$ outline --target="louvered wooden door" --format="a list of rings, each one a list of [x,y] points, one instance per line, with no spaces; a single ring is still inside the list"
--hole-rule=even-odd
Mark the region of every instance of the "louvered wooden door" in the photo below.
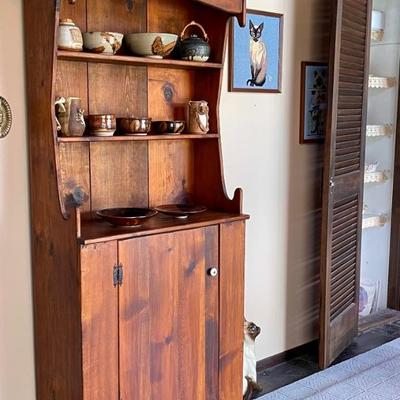
[[[330,80],[330,103],[329,107],[325,159],[321,266],[320,366],[324,368],[331,364],[338,355],[346,348],[357,333],[358,315],[360,256],[361,231],[362,227],[364,150],[367,103],[370,33],[371,0],[333,0],[333,33],[331,41]]]

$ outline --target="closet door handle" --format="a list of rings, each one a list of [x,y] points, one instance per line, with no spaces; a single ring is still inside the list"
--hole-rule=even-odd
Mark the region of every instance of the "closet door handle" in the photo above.
[[[217,268],[215,267],[211,267],[213,268],[210,268],[207,272],[209,276],[214,278],[218,276],[218,272],[219,273]]]

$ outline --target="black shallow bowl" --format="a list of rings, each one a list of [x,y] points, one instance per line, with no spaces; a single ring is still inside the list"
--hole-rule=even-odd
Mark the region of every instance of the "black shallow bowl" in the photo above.
[[[138,227],[142,225],[145,221],[155,216],[158,212],[154,209],[140,208],[115,208],[111,209],[106,209],[98,211],[97,215],[113,225],[121,226],[134,227]]]
[[[177,218],[186,218],[190,215],[201,213],[206,211],[208,209],[205,207],[200,205],[182,204],[172,204],[170,205],[160,205],[155,208],[157,211],[166,215],[173,216]]]

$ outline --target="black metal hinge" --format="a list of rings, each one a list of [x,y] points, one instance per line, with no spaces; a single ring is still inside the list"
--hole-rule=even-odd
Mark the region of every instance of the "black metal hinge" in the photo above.
[[[122,286],[123,282],[123,268],[122,264],[119,264],[118,262],[118,264],[114,266],[113,273],[113,281],[114,287],[121,286]]]

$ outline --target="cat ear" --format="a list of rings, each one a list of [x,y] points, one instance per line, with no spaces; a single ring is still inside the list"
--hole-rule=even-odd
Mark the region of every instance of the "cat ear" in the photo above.
[[[258,28],[258,29],[260,32],[260,34],[263,30],[264,26],[264,22],[260,24]]]
[[[256,28],[255,27],[252,21],[250,19],[250,28],[252,29]]]

